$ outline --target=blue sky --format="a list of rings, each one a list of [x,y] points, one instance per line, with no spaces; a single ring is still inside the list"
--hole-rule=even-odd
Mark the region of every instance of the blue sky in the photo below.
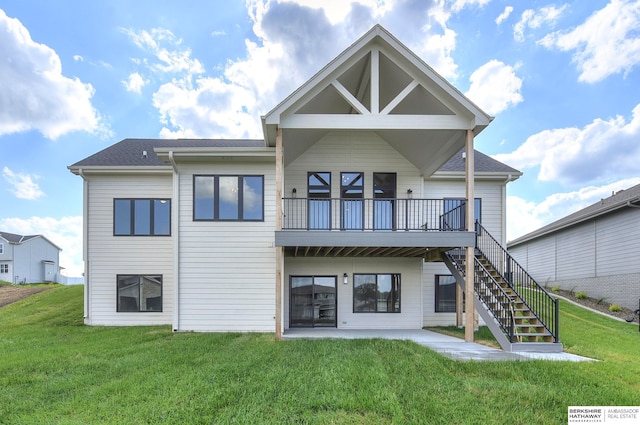
[[[170,1],[0,0],[0,230],[23,234],[41,233],[63,248],[61,262],[70,277],[82,273],[82,181],[65,167],[126,137],[190,137],[261,138],[260,117],[378,22],[496,119],[476,140],[476,148],[524,172],[524,176],[508,186],[508,239],[515,238],[640,181],[640,1],[618,0],[602,1],[404,0],[250,0]]]

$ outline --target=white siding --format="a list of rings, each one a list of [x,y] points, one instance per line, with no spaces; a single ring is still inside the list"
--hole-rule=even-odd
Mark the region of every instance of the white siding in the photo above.
[[[496,240],[500,241],[502,237],[502,210],[503,206],[502,197],[502,187],[504,183],[501,181],[476,181],[474,185],[475,198],[481,198],[481,221],[483,225],[491,234]],[[446,180],[426,179],[425,184],[423,197],[430,199],[461,198],[466,198],[466,187],[464,179],[458,180]]]
[[[343,329],[417,329],[422,327],[422,314],[421,295],[422,291],[421,272],[422,260],[413,258],[302,258],[286,257],[285,262],[285,279],[284,304],[285,310],[284,321],[285,327],[289,328],[289,280],[291,276],[304,276],[313,275],[330,276],[335,275],[337,279],[337,297],[338,301],[337,320],[337,327]],[[353,273],[401,274],[401,313],[353,313]],[[346,286],[343,282],[343,273],[348,273],[349,282]]]
[[[173,248],[171,236],[113,236],[113,198],[172,198],[172,175],[144,175],[140,174],[127,176],[91,176],[89,183],[88,224],[88,248],[87,257],[89,272],[87,279],[89,294],[89,308],[87,323],[95,325],[135,325],[170,324],[172,319],[173,297]],[[161,274],[163,278],[163,312],[120,313],[116,312],[116,279],[118,274]]]
[[[182,331],[262,331],[273,332],[275,328],[275,251],[274,242],[275,220],[275,167],[272,162],[245,163],[228,161],[223,163],[179,165],[180,177],[179,286],[180,298],[178,323],[173,326]],[[264,222],[218,222],[193,220],[193,174],[264,175]]]
[[[340,172],[365,172],[364,198],[373,198],[373,189],[372,176],[373,172],[382,172],[397,173],[397,198],[405,198],[408,188],[412,190],[416,199],[420,191],[421,180],[418,170],[407,160],[375,133],[371,132],[331,132],[317,142],[285,168],[285,186],[284,197],[290,197],[292,189],[296,187],[298,197],[307,197],[307,172],[332,172],[332,198],[340,198]]]

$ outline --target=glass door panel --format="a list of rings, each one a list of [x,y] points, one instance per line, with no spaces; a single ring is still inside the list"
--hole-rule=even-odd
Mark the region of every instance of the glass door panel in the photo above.
[[[351,172],[343,172],[341,175],[341,214],[342,224],[341,228],[344,230],[362,230],[364,218],[363,198],[364,194],[364,178],[363,173]]]
[[[290,327],[336,327],[336,315],[337,299],[336,282],[337,280],[335,276],[326,277],[316,276],[298,276],[290,278]]]
[[[373,176],[374,212],[374,230],[395,230],[395,209],[396,187],[396,173],[374,173]]]

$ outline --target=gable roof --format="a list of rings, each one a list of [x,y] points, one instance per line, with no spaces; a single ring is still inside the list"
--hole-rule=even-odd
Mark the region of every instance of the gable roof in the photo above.
[[[245,148],[264,147],[264,140],[240,139],[158,139],[145,139],[127,138],[96,153],[68,167],[72,171],[83,167],[98,166],[114,167],[121,166],[146,167],[167,166],[167,163],[160,159],[154,149],[159,148],[227,148],[241,147]]]
[[[610,196],[580,210],[514,240],[508,243],[509,248],[561,230],[597,217],[612,213],[616,211],[629,206],[640,207],[640,184],[624,190],[621,190]]]
[[[5,232],[0,231],[0,238],[1,238],[12,244],[18,244],[16,245],[22,244],[29,241],[37,238],[41,238],[47,241],[53,246],[59,250],[62,249],[42,235],[22,235]]]

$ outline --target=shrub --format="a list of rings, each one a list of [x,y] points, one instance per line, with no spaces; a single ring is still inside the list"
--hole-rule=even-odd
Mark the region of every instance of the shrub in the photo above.
[[[575,295],[576,298],[582,300],[587,298],[587,296],[586,292],[577,292]]]
[[[609,307],[609,311],[612,312],[621,312],[622,310],[621,306],[620,306],[616,304],[611,304]]]
[[[550,289],[554,292],[558,292],[560,289],[560,287],[556,285],[557,286],[554,286]]]

